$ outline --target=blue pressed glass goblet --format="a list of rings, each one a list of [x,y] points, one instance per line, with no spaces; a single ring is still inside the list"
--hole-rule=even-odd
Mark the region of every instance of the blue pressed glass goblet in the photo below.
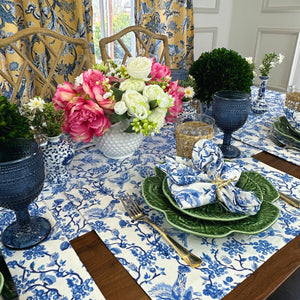
[[[242,127],[246,121],[248,117],[250,110],[251,99],[249,94],[245,92],[230,90],[225,90],[223,91],[219,91],[215,93],[212,106],[212,115],[215,120],[216,125],[223,131],[224,135],[223,140],[223,144],[219,145],[225,158],[234,158],[240,156],[240,151],[237,147],[230,145],[232,133]]]
[[[2,233],[2,241],[5,246],[12,249],[25,249],[33,246],[44,240],[50,232],[51,226],[48,220],[42,217],[29,215],[28,206],[39,194],[43,187],[45,175],[44,170],[44,165],[42,152],[35,140],[17,139],[13,142],[8,144],[1,144],[0,159],[0,206],[13,210],[16,216],[16,221],[9,225]]]

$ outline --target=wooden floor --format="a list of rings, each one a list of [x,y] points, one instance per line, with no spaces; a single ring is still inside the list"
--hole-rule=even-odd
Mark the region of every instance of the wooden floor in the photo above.
[[[72,246],[107,300],[141,300],[150,299],[112,254],[94,231],[93,231],[71,241]],[[224,300],[265,299],[269,296],[290,276],[299,268],[300,264],[300,235],[299,235],[274,255],[250,276],[225,297]],[[300,168],[266,152],[262,152],[253,157],[277,169],[285,172],[300,179]]]

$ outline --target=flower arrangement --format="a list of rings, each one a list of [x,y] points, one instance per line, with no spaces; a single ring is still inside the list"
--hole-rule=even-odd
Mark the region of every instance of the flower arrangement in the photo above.
[[[54,137],[60,135],[62,132],[62,126],[64,119],[64,110],[56,110],[54,106],[53,102],[46,102],[40,97],[35,97],[31,99],[26,103],[22,104],[20,110],[23,116],[27,118],[32,129],[38,134],[42,134],[48,137]]]
[[[130,125],[124,132],[141,133],[147,135],[158,132],[167,120],[172,122],[182,110],[182,98],[192,96],[191,90],[180,86],[177,81],[172,82],[169,68],[157,62],[153,59],[142,57],[136,57],[129,60],[126,66],[122,65],[118,67],[111,61],[107,64],[102,63],[82,73],[75,81],[74,85],[68,82],[58,85],[57,90],[52,100],[56,109],[65,111],[65,119],[63,125],[63,131],[69,133],[75,141],[89,142],[94,135],[98,137],[104,134],[110,128],[111,124],[127,119],[132,119]]]
[[[271,53],[266,53],[263,58],[262,63],[258,68],[260,72],[261,76],[268,76],[269,73],[271,69],[275,67],[277,64],[281,64],[285,56],[279,53],[278,55],[274,52]]]

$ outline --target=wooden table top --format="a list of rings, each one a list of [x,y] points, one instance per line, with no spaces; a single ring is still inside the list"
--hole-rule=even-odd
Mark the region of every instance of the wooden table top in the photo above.
[[[72,246],[107,300],[131,300],[136,299],[141,300],[150,299],[149,297],[117,260],[94,231],[92,231],[71,241]],[[228,300],[249,299],[265,299],[269,296],[292,274],[300,267],[300,235],[277,252],[251,275],[226,296],[222,299]],[[300,167],[297,166],[275,156],[265,152],[261,152],[253,157],[275,168],[300,179]]]

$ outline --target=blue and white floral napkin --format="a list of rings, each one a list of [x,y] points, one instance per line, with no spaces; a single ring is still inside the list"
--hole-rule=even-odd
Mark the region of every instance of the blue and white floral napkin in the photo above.
[[[291,108],[285,106],[283,109],[287,120],[292,127],[300,134],[300,112],[297,111]]]
[[[210,140],[205,139],[201,139],[194,146],[191,160],[177,156],[173,158],[171,157],[166,157],[166,162],[157,166],[167,174],[167,180],[169,188],[173,197],[176,201],[180,208],[184,209],[197,207],[220,201],[232,212],[253,215],[257,213],[260,208],[260,201],[253,192],[244,191],[239,188],[235,187],[235,185],[239,179],[242,171],[238,165],[230,162],[224,162],[222,153],[220,149],[215,143]]]

